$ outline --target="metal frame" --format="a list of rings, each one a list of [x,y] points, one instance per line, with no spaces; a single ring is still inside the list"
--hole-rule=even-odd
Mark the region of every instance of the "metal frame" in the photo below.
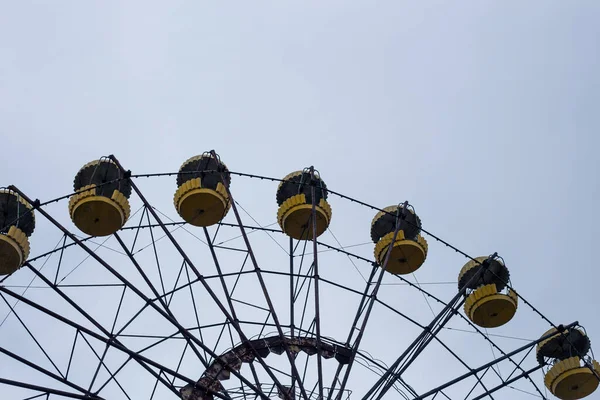
[[[302,273],[306,246],[299,255],[293,239],[289,239],[289,274],[261,269],[256,259],[246,230],[280,233],[280,230],[244,224],[230,189],[226,188],[236,223],[221,222],[219,226],[238,228],[244,243],[244,249],[235,249],[217,245],[207,229],[203,230],[217,274],[209,276],[201,274],[168,228],[183,226],[182,222],[164,222],[137,186],[128,170],[126,175],[134,191],[144,205],[139,225],[127,227],[122,230],[136,229],[136,235],[143,229],[149,229],[161,284],[158,288],[150,279],[133,251],[134,243],[130,248],[119,234],[114,235],[121,249],[152,292],[153,297],[147,296],[86,244],[91,238],[78,238],[44,210],[43,206],[57,200],[44,203],[31,199],[15,187],[9,187],[34,206],[35,210],[63,233],[62,245],[27,262],[26,267],[101,333],[95,331],[57,313],[0,284],[0,295],[5,301],[8,296],[74,329],[73,350],[78,338],[91,338],[105,344],[104,353],[94,352],[98,362],[93,379],[88,389],[71,382],[57,367],[58,375],[0,346],[1,353],[79,392],[73,393],[47,387],[1,378],[0,383],[64,397],[75,398],[100,399],[98,392],[113,380],[128,397],[116,378],[117,374],[128,362],[135,362],[172,393],[179,395],[175,380],[194,385],[197,379],[179,374],[179,367],[188,348],[206,368],[210,358],[217,359],[216,346],[211,348],[178,322],[170,307],[170,300],[177,291],[189,289],[193,298],[192,285],[198,284],[207,292],[226,320],[222,323],[212,325],[221,329],[220,338],[227,329],[236,333],[242,343],[250,343],[241,325],[257,323],[240,320],[234,305],[233,289],[228,288],[215,249],[219,248],[245,252],[253,270],[227,274],[238,278],[246,274],[254,274],[258,279],[269,316],[263,325],[275,327],[281,339],[285,336],[284,329],[290,329],[290,336],[311,335],[317,339],[317,384],[308,394],[294,355],[288,347],[284,348],[289,364],[289,373],[283,374],[267,364],[255,351],[256,361],[264,370],[271,380],[269,391],[265,390],[269,384],[261,383],[253,362],[251,363],[252,381],[236,370],[225,365],[229,372],[239,380],[241,390],[246,396],[267,399],[275,388],[287,398],[291,399],[277,374],[290,378],[292,389],[298,384],[302,398],[308,400],[316,389],[318,398],[331,400],[337,390],[336,400],[341,400],[357,357],[368,358],[360,352],[360,345],[375,303],[386,307],[421,328],[422,332],[389,367],[370,361],[384,372],[362,399],[382,399],[398,383],[416,400],[445,395],[443,390],[473,376],[477,380],[467,397],[480,385],[483,391],[475,399],[490,397],[498,390],[522,378],[529,379],[541,397],[546,398],[530,377],[540,366],[526,370],[523,365],[527,355],[517,362],[512,358],[525,351],[531,352],[535,345],[546,338],[539,339],[508,353],[503,352],[492,340],[471,323],[475,330],[501,352],[501,356],[486,364],[476,368],[470,368],[437,336],[458,310],[464,299],[464,289],[460,291],[448,302],[442,301],[418,285],[399,277],[403,282],[443,305],[443,310],[425,327],[379,299],[377,295],[383,279],[390,251],[381,265],[340,248],[317,240],[316,205],[313,200],[309,227],[312,231],[312,262],[306,273]],[[63,291],[57,282],[58,270],[53,282],[33,266],[32,262],[60,251],[59,269],[64,249],[77,246],[102,266],[123,285],[122,303],[126,290],[145,302],[143,308],[116,333],[96,320]],[[325,387],[320,346],[322,340],[320,306],[321,284],[343,287],[362,297],[345,343],[352,349],[348,366],[338,365],[330,387]],[[433,340],[439,343],[464,365],[468,372],[420,396],[402,379],[402,375]],[[334,250],[369,263],[372,268],[363,293],[355,291],[321,277],[319,273],[319,249]],[[118,339],[120,333],[147,307],[152,308],[175,330],[171,336],[156,337],[157,342],[139,351],[132,351]],[[166,291],[161,274],[161,268],[152,229],[161,230],[183,259],[180,274],[187,273],[187,282]],[[290,325],[283,324],[277,314],[264,278],[265,274],[289,275],[289,297]],[[142,354],[146,349],[174,338],[184,339],[186,346],[175,371]],[[481,379],[496,365],[504,361],[511,362],[515,367],[512,373],[498,385],[488,389]],[[127,361],[114,372],[103,361],[109,348],[127,355]],[[314,319],[305,326],[304,317],[311,290],[315,309]],[[106,370],[110,377],[95,394],[92,390],[100,369]],[[226,304],[219,300],[210,283],[209,279],[218,279],[226,298]],[[225,399],[234,398],[229,391],[216,392],[208,390],[213,396]],[[310,166],[312,199],[315,199],[315,168]],[[366,204],[327,189],[328,192],[361,204]],[[302,310],[303,317],[299,324],[295,317],[297,310]],[[111,160],[124,170],[115,156],[110,156]],[[450,244],[430,234],[435,239],[452,248]],[[198,334],[207,327],[198,324]],[[299,269],[294,260],[301,256]],[[392,239],[392,245],[398,233],[398,226]],[[12,311],[27,329],[12,306]],[[536,313],[543,314],[525,301]],[[296,302],[304,302],[303,307],[297,307]],[[578,324],[574,323],[561,328],[565,329]],[[244,176],[259,177],[253,175],[236,173]],[[268,323],[268,318],[273,318],[273,324]],[[522,373],[513,377],[518,370]],[[305,297],[299,296],[305,290]],[[276,180],[268,177],[258,178]]]

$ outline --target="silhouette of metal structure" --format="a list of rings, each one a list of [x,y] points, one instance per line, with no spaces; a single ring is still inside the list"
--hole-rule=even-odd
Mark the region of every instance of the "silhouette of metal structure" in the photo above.
[[[599,384],[600,365],[595,361],[587,334],[577,322],[556,326],[512,287],[509,270],[499,254],[473,258],[423,228],[421,219],[408,201],[381,209],[329,189],[319,171],[310,166],[279,179],[231,171],[213,150],[188,159],[177,172],[133,175],[113,155],[89,162],[76,173],[73,192],[43,203],[12,185],[0,191],[0,294],[8,316],[0,323],[0,365],[8,365],[0,378],[0,388],[16,390],[23,399],[108,399],[177,398],[197,400],[252,398],[257,399],[434,399],[451,398],[445,391],[457,387],[465,389],[460,398],[471,399],[492,398],[496,392],[521,380],[528,381],[539,398],[578,399],[591,394]],[[320,240],[334,217],[331,196],[373,209],[370,235],[373,247],[373,259]],[[407,277],[425,266],[429,248],[435,242],[466,256],[467,262],[457,273],[457,292],[446,302]],[[420,333],[386,364],[363,349],[366,331],[379,329],[370,322],[377,307],[418,328]],[[244,222],[232,188],[232,177],[276,182],[277,228]],[[465,369],[455,377],[420,394],[403,377],[431,344],[436,343]],[[484,330],[509,324],[520,306],[529,308],[551,326],[541,337],[513,350],[503,351]],[[452,318],[461,319],[500,355],[474,368],[439,337]],[[415,289],[442,307],[428,324],[419,323],[402,308],[378,296],[387,278]],[[170,219],[149,201],[137,182],[162,177],[177,178],[173,203],[180,220]],[[331,263],[321,261],[322,252],[336,252],[367,267],[368,276],[363,285],[352,287],[327,273]],[[56,247],[30,258],[30,241],[37,224],[61,235]],[[262,231],[284,251],[286,262],[258,249],[250,237]],[[340,312],[351,317],[342,337],[332,338],[324,323],[335,324]],[[331,290],[339,290],[338,316],[324,313],[324,297]],[[70,222],[47,209],[58,204],[67,209]],[[494,368],[500,364],[511,365],[512,373],[503,377]],[[542,369],[545,382],[536,382],[531,376]],[[136,212],[131,212],[131,202],[140,204]],[[435,364],[424,373],[435,375]],[[236,239],[238,247],[225,244]],[[225,231],[236,236],[225,239]]]

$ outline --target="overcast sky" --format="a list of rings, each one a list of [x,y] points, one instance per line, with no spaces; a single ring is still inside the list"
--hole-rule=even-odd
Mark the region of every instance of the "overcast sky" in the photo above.
[[[0,128],[3,163],[0,185],[15,184],[32,197],[44,200],[71,192],[74,174],[87,161],[113,153],[134,173],[175,171],[190,156],[215,148],[231,170],[278,177],[313,164],[331,189],[381,207],[409,200],[422,219],[425,228],[474,256],[498,252],[507,262],[514,288],[556,324],[579,320],[594,341],[599,339],[597,249],[600,221],[598,194],[600,103],[599,1],[467,1],[461,2],[369,1],[237,2],[159,1],[46,2],[24,1],[0,2]],[[368,228],[373,212],[334,198],[332,230],[343,246],[368,242]],[[260,224],[275,223],[274,185],[253,189],[256,182],[234,177],[231,190]],[[429,260],[416,276],[422,282],[454,281],[465,260],[430,238]],[[516,319],[498,331],[505,335],[534,339],[549,327],[521,303]],[[171,197],[176,187],[173,179],[144,184],[152,203],[175,218]],[[51,238],[32,236],[32,255],[53,248],[60,235]],[[414,302],[424,322],[432,316],[422,296],[414,292]],[[434,289],[448,301],[456,291],[455,286]],[[65,203],[54,209],[61,221],[68,221]],[[523,394],[507,391],[497,398],[516,399]],[[459,354],[469,351],[459,340],[455,342]],[[502,342],[508,350],[523,343]],[[480,356],[481,363],[491,359],[491,352]],[[372,245],[365,245],[363,254],[372,254]],[[347,258],[338,259],[354,271]],[[38,216],[38,226],[49,225]],[[427,389],[425,380],[414,385]]]

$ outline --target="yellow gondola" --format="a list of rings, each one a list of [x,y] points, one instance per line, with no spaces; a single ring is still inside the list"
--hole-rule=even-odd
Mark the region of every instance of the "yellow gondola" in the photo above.
[[[413,210],[407,206],[402,205],[400,206],[390,206],[377,213],[371,224],[371,237],[375,244],[374,255],[379,265],[383,266],[398,223],[400,225],[396,239],[392,246],[390,256],[385,267],[388,272],[401,275],[413,273],[422,266],[426,259],[428,250],[428,244],[424,237],[420,235],[420,229],[421,223],[419,218]],[[403,218],[400,218],[400,214],[404,212]]]
[[[177,178],[177,189],[174,196],[174,205],[179,215],[188,223],[195,226],[206,227],[213,225],[221,221],[227,214],[231,206],[230,201],[226,187],[229,187],[231,178],[227,167],[218,157],[214,157],[211,153],[204,153],[203,155],[195,156],[185,161],[179,170]]]
[[[72,221],[79,230],[91,236],[107,236],[113,234],[123,227],[130,214],[130,207],[128,199],[131,192],[130,182],[125,176],[125,172],[109,159],[103,158],[89,163],[80,169],[74,180],[74,189],[76,194],[71,197],[69,203],[69,211]]]
[[[558,398],[564,400],[574,400],[586,397],[593,393],[599,385],[600,365],[596,360],[586,356],[590,350],[590,341],[586,334],[580,329],[573,327],[560,332],[553,327],[541,336],[553,335],[537,344],[536,352],[539,364],[548,364],[552,366],[545,373],[544,384]]]
[[[0,192],[0,275],[7,275],[12,273],[19,269],[29,256],[30,248],[30,244],[28,238],[33,232],[35,228],[35,220],[34,213],[30,204],[13,191],[3,188]]]
[[[511,320],[515,314],[518,306],[518,297],[515,291],[507,286],[510,275],[508,270],[501,260],[487,257],[479,257],[466,263],[461,270],[458,278],[459,284],[459,289],[467,288],[464,309],[466,316],[474,323],[480,327],[491,328],[502,326]]]
[[[299,240],[313,240],[312,215],[313,201],[314,201],[316,217],[316,236],[318,237],[326,231],[331,221],[332,213],[331,207],[327,201],[327,190],[325,182],[321,179],[318,173],[314,171],[314,180],[312,179],[311,172],[307,169],[293,172],[283,178],[279,185],[276,196],[277,202],[279,206],[277,217],[278,222],[284,233],[293,238]],[[311,185],[314,185],[315,191],[315,199],[312,199],[312,194]]]

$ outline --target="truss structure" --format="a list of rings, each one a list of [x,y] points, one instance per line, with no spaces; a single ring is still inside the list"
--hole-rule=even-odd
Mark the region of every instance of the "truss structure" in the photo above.
[[[309,240],[295,240],[283,234],[276,224],[260,225],[247,211],[233,186],[229,190],[232,214],[214,226],[197,228],[169,215],[164,206],[149,201],[176,172],[138,175],[128,173],[135,209],[124,228],[105,238],[81,235],[64,214],[65,202],[74,192],[43,203],[16,187],[9,188],[32,205],[42,240],[49,248],[26,260],[21,269],[0,279],[0,392],[5,399],[209,399],[383,399],[450,399],[551,398],[543,383],[542,365],[535,360],[536,345],[552,337],[552,333],[535,339],[499,343],[491,332],[474,324],[462,311],[467,288],[456,290],[456,282],[446,286],[451,294],[444,299],[412,276],[393,275],[384,270],[389,257],[379,264],[367,251],[341,245],[333,233]],[[578,321],[563,326],[550,321],[518,293],[520,303],[532,315],[560,332],[579,327]],[[281,179],[230,172],[248,185],[265,185]],[[331,190],[336,198],[372,213],[382,210]],[[425,229],[421,230],[441,249],[447,248],[469,259],[474,259]],[[419,308],[412,303],[426,299]]]

